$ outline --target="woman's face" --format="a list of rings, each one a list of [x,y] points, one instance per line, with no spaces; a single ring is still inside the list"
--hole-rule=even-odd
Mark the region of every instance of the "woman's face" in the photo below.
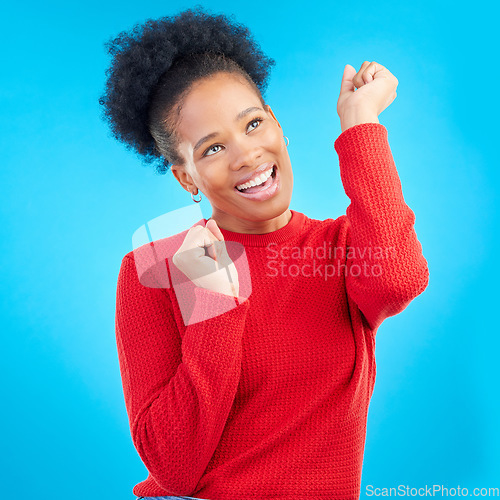
[[[231,231],[249,233],[264,233],[276,230],[288,223],[292,213],[288,210],[292,194],[293,178],[291,163],[281,127],[269,106],[262,107],[261,101],[253,88],[242,78],[234,74],[222,72],[196,82],[184,101],[176,127],[176,131],[180,141],[178,151],[185,161],[185,166],[172,165],[171,170],[186,191],[196,193],[196,188],[206,196],[212,207],[212,217],[220,227]],[[274,165],[273,173],[261,187],[252,189],[262,190],[257,194],[240,192],[236,187],[259,173],[265,177]]]

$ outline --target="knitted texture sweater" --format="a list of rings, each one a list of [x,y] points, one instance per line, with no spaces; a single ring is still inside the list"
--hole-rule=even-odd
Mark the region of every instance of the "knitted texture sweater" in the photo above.
[[[116,337],[124,394],[133,443],[150,476],[132,489],[135,496],[186,496],[214,500],[274,499],[291,500],[319,499],[338,500],[359,498],[368,409],[375,382],[375,333],[385,318],[399,313],[428,286],[428,267],[414,229],[415,215],[406,204],[388,141],[387,130],[382,124],[368,123],[345,129],[333,144],[339,156],[341,179],[350,202],[345,215],[324,220],[312,219],[294,209],[288,225],[267,234],[243,234],[221,229],[224,239],[244,248],[246,270],[238,299],[193,285],[192,291],[197,310],[207,319],[187,322],[180,305],[183,296],[175,291],[171,255],[181,244],[187,231],[169,239],[166,263],[165,278],[141,279],[137,263],[138,250],[127,253],[122,261],[117,284]],[[209,311],[223,311],[210,317]],[[206,225],[206,218],[196,224]]]

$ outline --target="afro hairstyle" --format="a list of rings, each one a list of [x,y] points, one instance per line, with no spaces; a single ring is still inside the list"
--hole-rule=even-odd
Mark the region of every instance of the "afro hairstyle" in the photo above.
[[[155,164],[156,174],[165,174],[173,163],[184,164],[176,151],[176,138],[174,128],[165,126],[175,105],[180,112],[180,103],[195,81],[220,71],[239,73],[253,86],[262,102],[268,83],[270,69],[276,62],[264,54],[252,37],[247,27],[231,21],[224,15],[212,15],[204,12],[202,6],[198,5],[174,16],[148,20],[141,25],[137,24],[131,30],[122,32],[107,42],[105,46],[112,59],[110,67],[106,71],[107,78],[104,92],[98,101],[103,110],[103,119],[109,124],[113,137],[138,154],[146,165]]]

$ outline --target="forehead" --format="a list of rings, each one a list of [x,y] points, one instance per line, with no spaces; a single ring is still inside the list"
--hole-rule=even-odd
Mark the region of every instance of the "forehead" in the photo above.
[[[179,120],[176,128],[180,138],[189,142],[196,141],[203,135],[219,131],[233,123],[238,113],[247,108],[253,106],[262,108],[262,104],[256,92],[243,78],[236,75],[225,73],[219,73],[196,83],[185,98],[179,116]]]

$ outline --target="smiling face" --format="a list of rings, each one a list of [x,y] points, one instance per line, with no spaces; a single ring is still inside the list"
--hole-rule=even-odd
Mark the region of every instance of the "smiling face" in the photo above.
[[[179,142],[178,152],[185,161],[185,165],[172,165],[171,169],[175,177],[188,192],[196,193],[196,188],[206,196],[212,207],[212,217],[220,227],[231,231],[256,234],[274,231],[286,225],[292,216],[289,207],[292,194],[293,178],[291,163],[281,127],[269,105],[262,106],[261,100],[251,85],[238,75],[224,72],[215,74],[196,82],[184,100],[175,129]],[[267,177],[273,166],[272,174],[261,187],[252,189],[247,193],[236,188],[250,177],[255,177],[260,171],[259,182]],[[258,195],[249,193],[260,189]]]

